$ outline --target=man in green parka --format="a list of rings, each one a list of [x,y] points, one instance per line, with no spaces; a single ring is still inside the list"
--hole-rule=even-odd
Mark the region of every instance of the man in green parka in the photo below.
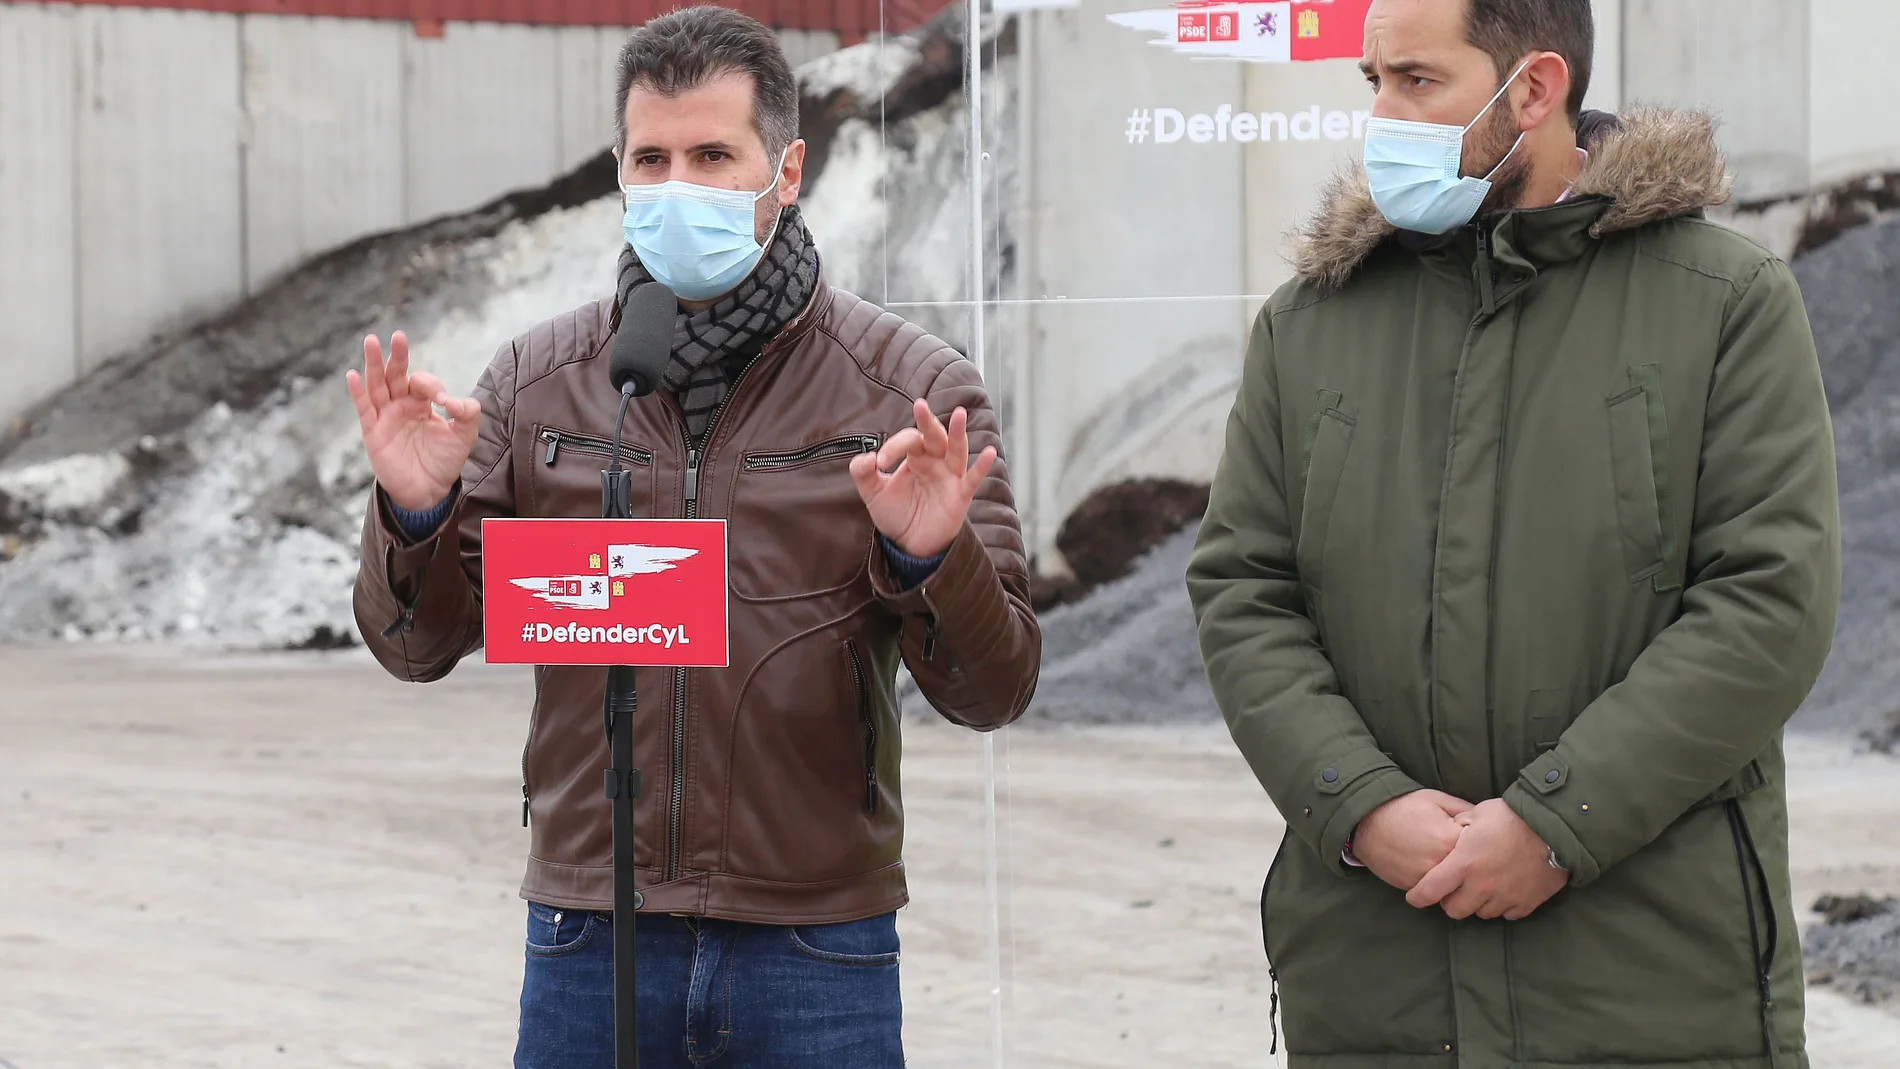
[[[1364,162],[1335,182],[1295,247],[1296,276],[1259,313],[1188,582],[1208,675],[1234,738],[1289,826],[1263,889],[1262,922],[1293,1069],[1805,1069],[1802,973],[1789,881],[1782,731],[1828,653],[1839,592],[1838,508],[1831,430],[1814,346],[1794,277],[1778,258],[1702,216],[1730,187],[1707,117],[1674,111],[1582,114],[1594,40],[1588,0],[1373,0],[1362,63],[1376,96]]]

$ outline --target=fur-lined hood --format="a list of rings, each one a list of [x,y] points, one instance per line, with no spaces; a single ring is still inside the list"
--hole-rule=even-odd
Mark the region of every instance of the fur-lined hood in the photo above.
[[[1612,201],[1590,229],[1597,237],[1722,204],[1728,199],[1733,179],[1714,140],[1714,118],[1702,111],[1647,108],[1632,111],[1618,120],[1584,123],[1581,138],[1591,157],[1572,188],[1573,197],[1600,196]],[[1396,231],[1374,205],[1363,166],[1356,163],[1337,174],[1323,189],[1319,213],[1294,235],[1291,260],[1298,277],[1333,290],[1344,284],[1372,251]]]

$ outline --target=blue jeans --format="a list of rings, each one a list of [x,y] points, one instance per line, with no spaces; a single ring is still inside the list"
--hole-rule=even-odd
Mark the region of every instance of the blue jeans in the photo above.
[[[894,913],[850,923],[793,927],[641,914],[636,925],[640,1069],[899,1069],[903,1066],[897,936]],[[612,914],[530,905],[515,1069],[613,1069],[613,991]]]

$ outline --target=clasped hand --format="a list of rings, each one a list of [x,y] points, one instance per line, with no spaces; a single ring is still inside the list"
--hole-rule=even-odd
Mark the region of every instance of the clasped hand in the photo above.
[[[1381,880],[1405,892],[1409,905],[1422,909],[1439,905],[1449,917],[1519,920],[1531,914],[1566,885],[1567,874],[1548,865],[1548,845],[1500,798],[1474,805],[1439,791],[1421,790],[1397,798],[1370,813],[1356,829],[1352,847],[1355,856]]]

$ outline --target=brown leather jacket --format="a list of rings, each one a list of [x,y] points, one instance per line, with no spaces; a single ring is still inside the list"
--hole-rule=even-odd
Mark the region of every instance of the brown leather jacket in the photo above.
[[[898,715],[893,679],[901,656],[934,706],[950,720],[985,731],[1015,720],[1031,700],[1042,640],[1028,601],[1025,553],[1003,464],[980,487],[965,527],[932,577],[900,593],[847,468],[850,457],[913,423],[912,400],[923,396],[943,419],[959,404],[968,410],[972,452],[998,443],[997,422],[975,367],[938,339],[857,297],[821,284],[808,309],[764,347],[714,418],[690,502],[687,431],[676,400],[664,389],[633,403],[623,437],[635,461],[633,515],[725,517],[729,524],[731,667],[719,670],[640,669],[634,757],[646,783],[638,803],[636,857],[645,910],[784,924],[860,920],[904,905]],[[375,657],[399,679],[438,680],[481,644],[480,520],[493,516],[598,517],[601,468],[620,399],[607,378],[614,302],[608,298],[545,322],[501,348],[475,389],[484,418],[451,518],[436,536],[411,546],[377,499],[366,522],[354,609]],[[609,765],[603,721],[605,668],[540,667],[522,770],[532,838],[522,897],[567,908],[612,908],[611,825],[601,772]]]

